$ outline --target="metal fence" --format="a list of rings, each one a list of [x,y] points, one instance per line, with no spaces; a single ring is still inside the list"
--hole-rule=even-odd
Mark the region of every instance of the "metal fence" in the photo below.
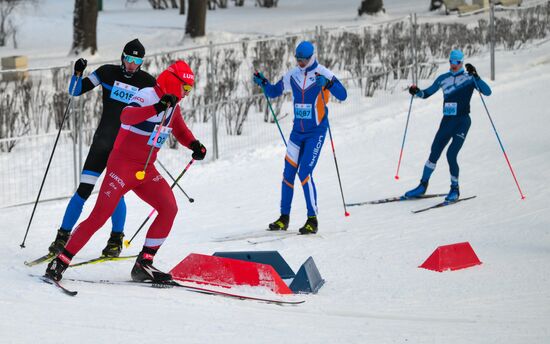
[[[469,56],[486,50],[488,36],[504,49],[518,49],[531,39],[545,38],[550,28],[550,2],[546,2],[535,8],[515,10],[513,17],[507,12],[495,20],[496,31],[489,36],[487,14],[480,15],[478,20],[445,17],[446,24],[429,17],[411,16],[373,25],[331,28],[318,27],[311,31],[296,34],[220,44],[213,44],[148,56],[143,68],[155,76],[175,59],[186,59],[196,74],[196,85],[190,97],[182,102],[184,118],[196,137],[209,148],[208,160],[223,159],[257,152],[259,148],[280,143],[280,137],[268,111],[264,97],[251,81],[253,70],[261,70],[274,82],[294,65],[293,50],[298,40],[309,39],[316,43],[320,63],[335,71],[348,89],[350,95],[345,103],[331,102],[329,109],[331,121],[336,126],[346,113],[369,110],[372,106],[386,108],[388,117],[405,111],[394,104],[407,104],[405,89],[410,82],[431,78],[452,47],[461,46]],[[11,72],[0,71],[3,78],[0,85],[0,207],[29,203],[35,199],[68,98],[67,84],[72,72],[72,65],[45,69],[24,70],[25,78],[20,78]],[[74,99],[72,114],[62,133],[41,199],[54,199],[71,195],[78,184],[83,163],[102,109],[100,92],[92,91]],[[172,171],[178,171],[189,158],[190,153],[172,140],[159,154],[159,159]],[[292,125],[292,107],[288,96],[272,101],[280,123],[287,136]],[[542,22],[543,29],[531,30],[530,37],[522,33],[514,38],[507,37],[508,32],[524,24],[527,19]],[[91,72],[98,64],[88,66]]]

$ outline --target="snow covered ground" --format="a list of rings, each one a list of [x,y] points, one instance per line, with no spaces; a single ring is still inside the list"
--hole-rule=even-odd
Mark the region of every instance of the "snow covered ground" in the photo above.
[[[493,96],[485,98],[527,199],[522,202],[477,93],[472,99],[472,129],[460,155],[462,196],[477,195],[477,199],[414,216],[410,211],[432,204],[434,200],[348,208],[352,216],[344,218],[330,145],[326,143],[314,177],[319,191],[320,231],[317,236],[298,236],[252,245],[246,240],[218,242],[219,237],[262,230],[277,217],[284,150],[282,142],[270,140],[256,149],[211,163],[196,163],[182,180],[182,186],[197,201],[192,205],[176,190],[180,210],[170,237],[157,255],[156,266],[168,270],[191,252],[209,254],[216,251],[278,250],[295,270],[311,255],[327,282],[317,295],[306,296],[304,305],[285,307],[170,290],[65,282],[80,293],[72,299],[27,275],[43,273],[44,265],[29,269],[21,263],[44,254],[58,226],[67,201],[40,203],[24,251],[19,248],[32,206],[0,209],[0,273],[3,283],[0,294],[0,343],[108,342],[125,343],[151,342],[182,343],[546,343],[550,342],[550,214],[549,196],[550,146],[547,88],[550,78],[550,42],[515,52],[497,52],[497,80],[491,83]],[[332,106],[331,122],[347,203],[395,196],[416,185],[440,119],[441,94],[424,101],[415,99],[399,182],[393,180],[408,107],[408,93],[401,92],[388,101],[351,96],[348,108]],[[310,1],[280,1],[278,9],[265,10],[252,7],[207,13],[210,38],[231,39],[246,34],[280,34],[279,27],[295,32],[317,25],[354,25],[358,0],[340,0],[335,10],[330,0],[317,0],[315,11],[310,11]],[[131,37],[140,36],[151,52],[181,46],[183,19],[173,11],[149,11],[144,1],[125,9],[125,0],[109,0],[99,20],[99,60],[116,57],[122,45]],[[29,54],[32,67],[64,63],[72,35],[72,0],[39,1],[40,6],[22,19],[20,49],[0,48],[0,55]],[[417,268],[438,245],[469,241],[484,265],[453,272],[437,273]],[[93,265],[67,271],[66,278],[127,280],[133,261]],[[390,19],[413,11],[426,12],[428,0],[384,0],[388,13],[374,20]],[[128,210],[127,233],[131,235],[151,209],[132,194],[127,196]],[[109,222],[76,257],[74,261],[97,257],[109,234]],[[447,164],[443,156],[432,179],[429,191],[447,193],[449,182]],[[290,230],[295,231],[306,220],[302,191],[296,190]],[[470,60],[484,77],[489,75],[489,58],[485,55]],[[143,239],[143,232],[125,253],[137,254]],[[81,219],[87,216],[96,198],[92,196]],[[282,130],[288,135],[291,126],[287,121]],[[270,19],[275,12],[280,23],[276,25]],[[60,171],[49,179],[64,177]],[[156,22],[155,30],[144,23]]]
[[[216,238],[256,230],[260,232],[277,217],[284,149],[282,143],[269,143],[251,152],[192,167],[181,184],[197,201],[192,205],[176,190],[180,210],[171,235],[157,256],[156,265],[168,270],[191,252],[208,254],[222,250],[278,250],[295,270],[310,254],[327,282],[318,295],[306,296],[304,305],[286,307],[201,295],[173,289],[167,290],[66,282],[67,286],[79,290],[79,295],[72,299],[27,275],[42,273],[45,267],[26,268],[22,262],[43,254],[54,236],[67,201],[40,203],[25,250],[19,248],[32,206],[1,209],[0,214],[0,273],[3,285],[0,294],[0,330],[2,343],[58,342],[269,343],[544,343],[550,342],[550,214],[549,197],[550,145],[547,86],[550,81],[550,43],[514,52],[498,52],[497,81],[491,83],[493,95],[485,99],[527,198],[522,202],[477,94],[472,98],[472,127],[460,157],[462,196],[477,195],[477,199],[414,216],[410,211],[436,202],[432,200],[348,208],[352,216],[344,218],[331,151],[327,141],[315,174],[319,193],[320,231],[316,236],[296,236],[251,246],[246,240],[216,242]],[[440,119],[440,96],[415,101],[399,181],[393,179],[408,106],[408,94],[402,92],[392,102],[375,106],[361,98],[355,111],[335,116],[331,123],[347,202],[354,202],[397,195],[416,185]],[[437,246],[469,240],[484,265],[453,272],[438,273],[417,268]],[[133,261],[95,265],[67,271],[66,278],[127,280]],[[150,209],[132,194],[127,197],[128,209],[127,233],[132,234]],[[109,232],[108,223],[74,259],[94,258],[103,247]],[[449,183],[447,164],[443,156],[431,181],[430,192],[447,192]],[[306,218],[302,191],[296,191],[290,229],[295,232]],[[471,59],[483,77],[488,75],[488,55]],[[143,239],[141,234],[126,254],[138,253]],[[85,209],[85,217],[96,199],[92,198]]]

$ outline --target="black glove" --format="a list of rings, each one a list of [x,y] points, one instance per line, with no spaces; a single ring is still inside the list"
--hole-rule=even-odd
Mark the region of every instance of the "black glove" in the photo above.
[[[471,64],[470,65],[469,63],[465,65],[466,71],[467,69],[468,74],[472,75],[474,78],[478,79],[480,78],[475,67]]]
[[[174,95],[170,94],[166,94],[162,96],[162,98],[155,105],[154,103],[154,107],[157,112],[157,114],[162,112],[166,110],[169,106],[174,107],[178,102],[178,98]]]
[[[414,96],[415,95],[420,92],[420,89],[415,85],[411,85],[408,90],[410,94]]]
[[[207,150],[206,147],[197,140],[196,140],[192,142],[191,143],[189,148],[193,151],[192,156],[193,159],[198,160],[203,160],[206,155]]]
[[[83,58],[81,58],[77,60],[74,65],[74,74],[77,75],[82,75],[87,66],[87,60]]]

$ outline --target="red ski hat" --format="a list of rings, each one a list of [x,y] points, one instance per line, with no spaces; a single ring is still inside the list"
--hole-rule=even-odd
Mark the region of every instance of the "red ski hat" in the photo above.
[[[157,82],[163,92],[174,95],[180,99],[182,98],[183,94],[182,88],[184,84],[191,86],[195,85],[194,84],[194,74],[192,70],[186,62],[182,60],[178,60],[170,66],[157,77]]]

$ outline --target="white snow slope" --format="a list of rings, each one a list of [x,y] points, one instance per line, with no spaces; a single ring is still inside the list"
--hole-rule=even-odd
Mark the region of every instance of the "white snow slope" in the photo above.
[[[176,191],[181,209],[171,234],[157,256],[157,265],[168,270],[191,252],[209,254],[219,250],[278,250],[295,270],[311,254],[327,282],[317,295],[307,296],[305,305],[286,307],[202,295],[179,290],[163,290],[118,286],[66,283],[80,292],[76,298],[67,297],[54,288],[29,277],[28,273],[42,273],[45,267],[25,268],[23,261],[42,255],[55,235],[66,201],[40,203],[25,250],[18,248],[32,206],[2,209],[0,219],[3,229],[0,235],[0,274],[3,280],[0,296],[0,342],[70,342],[261,343],[549,343],[550,337],[550,220],[548,172],[550,168],[547,101],[545,96],[550,78],[550,43],[524,50],[499,54],[498,80],[491,83],[495,94],[485,98],[527,198],[522,202],[477,94],[472,98],[472,128],[460,156],[462,196],[477,195],[477,199],[416,215],[409,211],[431,204],[433,200],[349,208],[352,216],[344,218],[330,146],[325,145],[316,173],[320,208],[320,231],[318,236],[298,236],[251,246],[247,241],[213,242],[221,236],[264,229],[277,215],[284,149],[282,143],[258,148],[253,154],[192,167],[183,184],[197,200],[192,206]],[[440,118],[440,96],[415,101],[399,183],[393,178],[408,105],[407,94],[397,95],[392,105],[348,113],[331,121],[347,202],[398,195],[416,184]],[[483,262],[481,266],[453,272],[438,273],[417,268],[438,245],[469,241]],[[133,262],[116,262],[68,270],[65,277],[127,280]],[[150,208],[130,194],[127,233],[137,228]],[[106,224],[75,259],[92,258],[101,251],[110,230]],[[432,179],[430,191],[445,192],[448,187],[447,165],[443,156]],[[301,190],[296,192],[290,227],[294,232],[306,217]],[[126,253],[137,253],[144,236],[140,236]],[[487,57],[470,60],[475,64],[484,65]],[[88,213],[94,201],[93,197],[85,208]]]
[[[214,242],[215,237],[261,230],[277,216],[284,151],[283,143],[267,145],[248,154],[192,167],[182,184],[197,200],[192,206],[176,191],[180,209],[172,233],[157,255],[156,264],[167,271],[191,252],[209,254],[221,250],[278,250],[295,270],[311,254],[327,282],[317,295],[306,296],[306,304],[288,307],[202,295],[174,289],[162,290],[124,286],[94,285],[66,281],[66,285],[80,291],[74,299],[27,275],[43,273],[45,267],[26,268],[22,262],[42,255],[54,236],[67,201],[40,203],[25,250],[19,248],[32,206],[2,209],[0,213],[0,274],[2,281],[0,296],[0,343],[153,343],[545,343],[550,342],[550,218],[548,173],[550,169],[550,121],[547,96],[550,79],[550,43],[514,52],[499,52],[498,81],[490,82],[494,93],[486,101],[527,198],[522,202],[477,93],[472,99],[472,129],[460,155],[462,196],[477,195],[476,199],[421,214],[413,214],[409,211],[432,204],[434,200],[348,208],[352,216],[344,218],[330,146],[326,142],[315,176],[319,192],[320,232],[315,236],[299,236],[253,245],[245,240]],[[369,99],[351,97],[349,101],[359,104],[354,111],[336,117],[331,121],[347,202],[353,202],[397,195],[416,185],[440,119],[441,95],[414,101],[400,182],[393,179],[408,107],[408,94],[404,91],[384,106],[369,106]],[[484,264],[464,270],[440,273],[417,268],[438,245],[469,241]],[[125,261],[67,270],[66,278],[127,280],[133,262]],[[133,233],[150,209],[132,194],[127,197],[128,209],[127,234]],[[108,223],[74,259],[92,258],[100,252],[110,231]],[[444,155],[431,181],[430,192],[447,192],[449,181]],[[290,230],[296,231],[306,218],[302,191],[296,190]],[[488,56],[471,59],[483,76],[488,75]],[[126,252],[139,253],[143,232]],[[93,197],[86,206],[85,217],[95,201]]]

